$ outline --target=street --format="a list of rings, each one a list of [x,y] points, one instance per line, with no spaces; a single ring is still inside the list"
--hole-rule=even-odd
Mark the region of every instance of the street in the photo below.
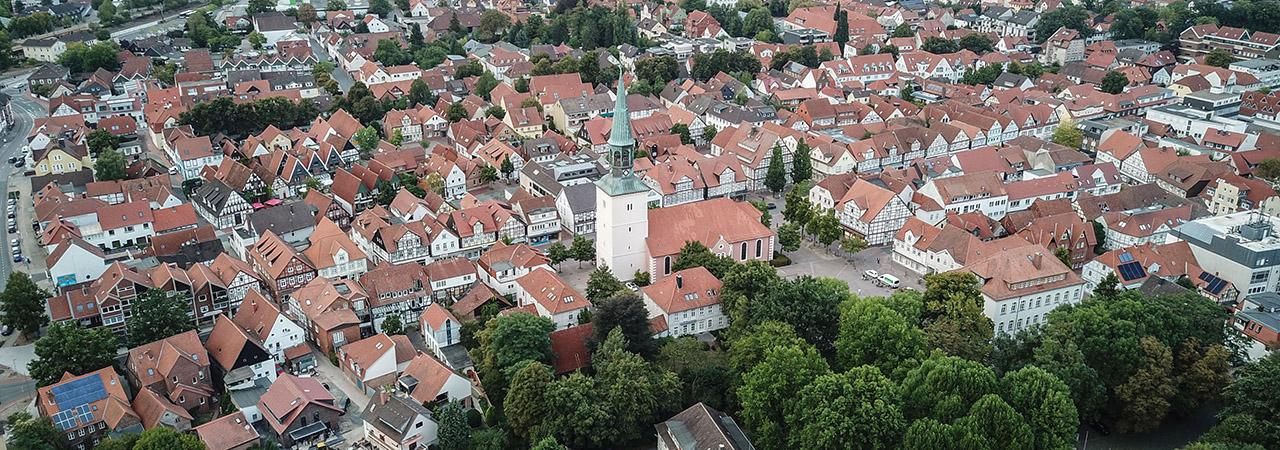
[[[10,96],[15,123],[8,133],[4,134],[4,142],[0,149],[0,158],[6,165],[0,172],[0,185],[6,186],[5,194],[15,189],[10,184],[12,174],[16,172],[20,173],[28,167],[15,168],[7,163],[9,157],[19,154],[26,143],[26,137],[32,129],[35,118],[45,116],[44,108],[26,97],[24,93],[9,88],[15,82],[25,80],[29,73],[23,72],[0,79],[0,86],[4,86],[3,91]],[[26,237],[10,236],[5,228],[4,239],[6,243],[15,237],[21,237],[23,244],[23,254],[28,257],[43,257],[41,253],[33,253],[38,247],[33,233]],[[4,258],[0,258],[0,289],[2,291],[13,268],[12,258],[8,255]],[[29,215],[25,223],[21,213],[17,220],[20,232],[25,229],[29,230],[31,221]],[[30,198],[19,202],[20,210],[31,211]],[[13,182],[25,182],[26,178],[19,175]]]

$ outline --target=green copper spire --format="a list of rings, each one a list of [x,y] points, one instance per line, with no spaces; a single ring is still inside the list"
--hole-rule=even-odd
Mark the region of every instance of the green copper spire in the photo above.
[[[627,91],[624,83],[622,70],[620,68],[617,90],[617,96],[613,116],[613,120],[611,132],[608,144],[613,147],[634,147],[636,143],[632,135],[626,99],[627,95]]]

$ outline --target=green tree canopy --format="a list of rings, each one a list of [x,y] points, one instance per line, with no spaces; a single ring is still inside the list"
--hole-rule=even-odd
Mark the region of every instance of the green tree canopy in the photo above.
[[[101,327],[86,329],[72,322],[62,322],[51,325],[40,339],[36,341],[34,350],[36,358],[28,364],[28,371],[41,387],[57,382],[65,372],[80,375],[113,365],[117,350],[116,336],[107,328]]]
[[[125,323],[130,347],[134,347],[159,340],[195,329],[195,324],[191,316],[190,303],[179,297],[169,297],[165,291],[154,289],[144,293],[135,300],[132,306],[132,317]]]
[[[860,366],[843,373],[822,375],[800,390],[786,417],[790,435],[790,448],[815,450],[841,448],[884,449],[896,448],[902,433],[907,425],[901,408],[897,386],[872,366]]]
[[[10,274],[4,291],[0,295],[0,312],[4,312],[0,318],[0,322],[26,335],[31,335],[39,331],[39,329],[49,323],[49,318],[46,312],[45,305],[51,294],[35,284],[26,273],[14,270]]]

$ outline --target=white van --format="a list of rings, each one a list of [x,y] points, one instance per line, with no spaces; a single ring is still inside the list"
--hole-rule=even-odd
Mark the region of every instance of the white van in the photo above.
[[[900,284],[900,280],[892,275],[888,274],[881,274],[878,280],[884,286],[890,289],[894,289],[898,288]]]

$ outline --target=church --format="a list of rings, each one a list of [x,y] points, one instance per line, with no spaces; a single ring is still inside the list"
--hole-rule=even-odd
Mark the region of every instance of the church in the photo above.
[[[749,203],[717,198],[650,210],[648,206],[649,187],[633,173],[636,142],[632,133],[626,100],[627,91],[621,76],[618,83],[607,157],[611,171],[596,182],[596,246],[597,264],[609,267],[614,275],[621,280],[630,280],[639,272],[648,272],[654,282],[671,273],[675,258],[686,242],[699,241],[714,253],[740,261],[772,259],[776,243],[776,232],[760,223],[761,212]]]

